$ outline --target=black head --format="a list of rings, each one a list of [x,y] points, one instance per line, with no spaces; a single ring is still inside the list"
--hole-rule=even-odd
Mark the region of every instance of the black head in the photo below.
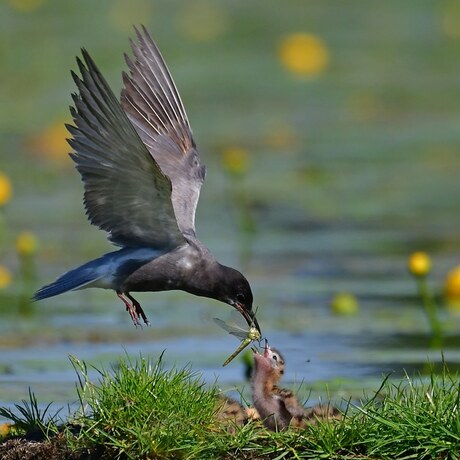
[[[255,326],[260,333],[260,328],[252,308],[253,301],[253,297],[250,285],[246,278],[238,271],[232,268],[224,266],[219,264],[221,269],[221,280],[218,287],[218,293],[217,298],[222,301],[230,305],[239,311],[245,319],[250,327]]]

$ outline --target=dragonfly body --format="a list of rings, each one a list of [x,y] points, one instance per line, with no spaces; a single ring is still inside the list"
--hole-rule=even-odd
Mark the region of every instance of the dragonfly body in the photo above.
[[[250,344],[255,341],[260,342],[262,338],[260,332],[256,327],[252,326],[247,330],[235,325],[230,325],[222,320],[215,318],[213,319],[219,326],[225,330],[230,334],[242,340],[237,349],[229,356],[223,364],[223,367],[227,365],[240,353]]]

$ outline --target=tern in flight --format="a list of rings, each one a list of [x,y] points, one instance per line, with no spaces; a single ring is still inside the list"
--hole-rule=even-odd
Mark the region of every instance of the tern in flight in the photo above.
[[[84,183],[84,205],[90,222],[108,233],[109,240],[121,248],[88,262],[64,274],[54,282],[36,291],[33,300],[40,300],[73,290],[94,287],[114,290],[125,305],[135,325],[140,325],[140,317],[148,325],[148,320],[140,304],[130,293],[134,292],[180,290],[226,303],[238,310],[250,326],[260,330],[252,308],[253,296],[247,279],[237,270],[220,264],[206,247],[197,239],[195,231],[195,213],[206,170],[200,161],[187,116],[174,82],[158,49],[143,26],[141,30],[136,29],[137,41],[131,43],[134,58],[126,57],[129,74],[123,73],[123,88],[119,102],[87,51],[82,50],[82,60],[76,58],[81,76],[71,73],[79,91],[72,96],[74,105],[71,109],[74,124],[67,127],[71,135],[69,143],[73,151],[69,153]]]

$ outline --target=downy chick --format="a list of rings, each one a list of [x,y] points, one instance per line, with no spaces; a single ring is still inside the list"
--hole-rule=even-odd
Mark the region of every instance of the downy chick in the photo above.
[[[328,405],[326,406],[318,405],[308,409],[303,406],[291,390],[277,387],[277,384],[284,373],[285,365],[285,360],[279,351],[275,349],[271,349],[266,341],[263,356],[257,352],[254,353],[254,361],[255,365],[252,384],[253,391],[252,393],[254,406],[257,410],[266,427],[274,431],[279,431],[285,429],[289,426],[300,427],[304,427],[308,424],[314,424],[319,419],[324,419],[339,418],[339,413],[337,409]]]

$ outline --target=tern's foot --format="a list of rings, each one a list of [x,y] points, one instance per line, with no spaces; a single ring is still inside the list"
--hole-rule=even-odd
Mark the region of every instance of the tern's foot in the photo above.
[[[128,312],[132,320],[135,327],[142,327],[140,320],[141,316],[146,325],[150,326],[150,323],[147,318],[142,308],[138,302],[128,293],[124,293],[117,291],[117,296],[123,301]]]
[[[135,308],[131,305],[126,305],[126,309],[130,315],[131,318],[135,327],[141,327],[142,329],[142,326],[139,320],[139,316]]]
[[[134,307],[137,318],[139,321],[139,316],[141,317],[144,322],[147,326],[151,326],[151,324],[141,306],[139,302],[135,299],[128,293],[127,292],[127,297],[131,300],[132,304],[133,308]]]

